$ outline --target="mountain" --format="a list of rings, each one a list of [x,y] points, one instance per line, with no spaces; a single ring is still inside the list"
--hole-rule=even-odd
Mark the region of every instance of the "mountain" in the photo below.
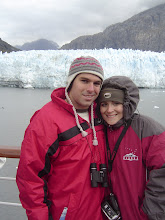
[[[57,50],[59,47],[60,46],[56,43],[55,42],[44,39],[40,39],[35,41],[27,43],[26,43],[21,46],[17,45],[16,47],[22,50],[27,50],[25,51],[32,50]]]
[[[9,52],[7,53],[14,51],[19,51],[19,49],[12,46],[4,41],[0,38],[0,51],[2,51],[2,53]]]
[[[65,50],[72,49],[102,49],[106,48],[121,49],[126,48],[124,49],[129,49],[146,51],[150,50],[151,51],[160,52],[165,51],[165,4],[162,4],[150,9],[140,13],[121,23],[114,24],[109,26],[102,32],[93,35],[81,36],[75,39],[69,43],[62,46],[60,49],[67,49]]]

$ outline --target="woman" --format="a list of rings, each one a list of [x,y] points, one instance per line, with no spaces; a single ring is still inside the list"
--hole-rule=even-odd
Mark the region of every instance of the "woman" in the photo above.
[[[99,108],[99,112],[105,124],[107,149],[107,153],[109,173],[110,192],[114,193],[117,199],[121,214],[123,220],[165,220],[165,128],[155,121],[148,117],[135,113],[139,100],[139,92],[138,88],[130,78],[123,76],[114,76],[105,80],[101,91],[97,101]]]

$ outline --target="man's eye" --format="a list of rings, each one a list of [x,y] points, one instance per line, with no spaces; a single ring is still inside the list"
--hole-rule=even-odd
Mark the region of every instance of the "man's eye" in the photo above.
[[[88,81],[84,79],[80,81],[84,82],[82,83],[87,83]]]
[[[101,86],[101,83],[99,82],[94,83],[95,86]]]

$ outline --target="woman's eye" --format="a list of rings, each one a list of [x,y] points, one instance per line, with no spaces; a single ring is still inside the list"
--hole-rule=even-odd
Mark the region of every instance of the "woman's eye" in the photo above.
[[[120,104],[121,103],[113,102],[113,105],[116,106]]]
[[[101,107],[104,107],[108,105],[105,103],[101,103]]]

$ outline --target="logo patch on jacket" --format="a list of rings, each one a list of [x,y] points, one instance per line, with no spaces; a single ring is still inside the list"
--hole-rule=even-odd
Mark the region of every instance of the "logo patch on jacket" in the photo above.
[[[138,160],[138,156],[134,155],[136,154],[130,153],[128,155],[127,153],[124,157],[123,155],[123,160],[133,161],[137,161]]]

